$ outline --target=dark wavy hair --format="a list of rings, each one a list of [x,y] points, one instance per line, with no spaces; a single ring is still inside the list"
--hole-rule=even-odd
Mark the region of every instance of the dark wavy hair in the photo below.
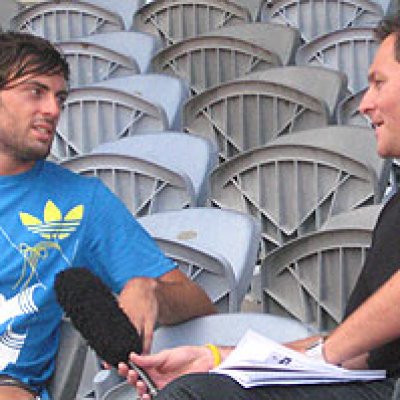
[[[60,74],[64,76],[67,83],[69,80],[69,67],[63,55],[46,39],[28,33],[14,32],[0,32],[0,90],[11,83],[15,80],[28,74],[39,75],[53,75]]]
[[[395,59],[400,63],[400,15],[399,13],[386,17],[382,19],[375,29],[375,34],[378,40],[382,41],[391,34],[395,34],[396,39],[395,44]]]

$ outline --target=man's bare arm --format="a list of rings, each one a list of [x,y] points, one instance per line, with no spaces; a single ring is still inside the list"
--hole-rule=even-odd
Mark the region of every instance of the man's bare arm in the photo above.
[[[134,278],[127,282],[119,297],[119,301],[120,305],[143,337],[144,351],[149,352],[152,340],[154,327],[157,321],[162,324],[168,325],[180,322],[198,316],[212,314],[216,312],[215,306],[211,302],[209,298],[201,288],[190,280],[179,269],[175,269],[167,273],[156,279],[148,278]]]
[[[400,302],[400,272],[398,271],[378,290],[369,298],[342,323],[334,331],[327,340],[324,347],[325,356],[327,361],[336,364],[343,363],[356,357],[364,356],[372,350],[393,340],[400,337],[400,318],[397,306]]]
[[[156,293],[160,307],[158,319],[160,323],[165,325],[174,324],[197,316],[213,314],[216,313],[216,309],[205,292],[196,284],[186,277],[179,269],[176,269],[160,277],[157,281]]]
[[[400,317],[397,309],[396,304],[400,304],[400,272],[396,272],[390,279],[358,308],[329,335],[324,344],[324,356],[327,361],[334,364],[340,364],[347,368],[354,369],[360,369],[367,368],[367,359],[370,351],[395,339],[400,337]],[[318,339],[318,335],[285,344],[289,347],[300,352],[304,352],[308,346]]]

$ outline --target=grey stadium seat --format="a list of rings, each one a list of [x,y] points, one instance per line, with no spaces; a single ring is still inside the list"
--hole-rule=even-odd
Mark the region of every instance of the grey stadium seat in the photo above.
[[[255,77],[261,76],[265,80],[289,86],[311,95],[324,101],[328,109],[330,122],[333,123],[336,119],[336,109],[340,101],[349,94],[347,87],[348,82],[346,74],[340,71],[330,69],[323,66],[316,67],[307,65],[308,66],[289,66],[278,68],[273,68],[264,72],[254,73],[248,76]]]
[[[117,0],[80,0],[84,3],[93,4],[96,8],[100,7],[105,10],[111,12],[115,13],[121,17],[124,23],[124,30],[128,31],[133,29],[132,24],[134,15],[138,10],[142,6],[147,2],[144,0]],[[45,2],[45,0],[23,0],[19,2],[21,5],[32,6],[32,4],[41,3]],[[64,15],[59,15],[61,21],[63,17]],[[64,14],[68,16],[68,11]]]
[[[101,33],[78,39],[82,44],[91,44],[104,47],[105,48],[134,60],[138,66],[141,74],[147,73],[151,72],[151,59],[161,48],[161,43],[159,39],[152,35],[140,32],[131,32],[124,31],[118,32]]]
[[[324,66],[345,72],[348,78],[348,87],[351,93],[355,93],[368,85],[368,70],[378,46],[378,42],[374,35],[373,28],[349,28],[338,30],[319,37],[300,47],[297,52],[296,57],[296,65],[313,65]]]
[[[109,9],[121,16],[124,22],[124,26],[125,30],[130,31],[128,30],[133,30],[134,27],[132,27],[133,17],[136,13],[146,2],[145,0],[124,0],[120,1],[112,0],[85,0],[87,1],[107,9]]]
[[[275,22],[285,24],[299,29],[304,43],[308,43],[317,37],[333,31],[351,27],[356,27],[375,26],[378,21],[383,17],[384,11],[378,1],[362,0],[263,0],[260,12],[260,20],[266,22]]]
[[[244,76],[249,73],[289,64],[293,61],[294,54],[299,44],[299,35],[297,31],[291,28],[276,24],[258,24],[254,23],[221,28],[210,33],[183,40],[159,52],[153,59],[153,67],[157,72],[175,75],[187,80],[194,95],[213,86]]]
[[[53,160],[63,160],[78,155],[88,153],[95,147],[101,143],[136,134],[146,130],[161,131],[169,128],[165,112],[161,106],[150,102],[137,95],[131,95],[116,89],[89,86],[71,90],[58,124],[51,152]]]
[[[189,87],[186,81],[182,79],[164,74],[154,74],[149,73],[145,74],[139,74],[121,78],[112,79],[94,84],[97,86],[112,88],[141,97],[155,105],[160,105],[165,112],[167,120],[167,125],[169,130],[180,130],[182,122],[182,111],[183,105],[190,96]]]
[[[100,45],[89,43],[85,43],[78,40],[61,42],[56,45],[63,53],[70,67],[70,86],[75,87],[82,86],[102,81],[113,78],[122,77],[141,73],[140,68],[136,60],[132,58]]]
[[[330,126],[325,128],[313,129],[282,136],[261,147],[243,153],[218,166],[211,175],[211,202],[215,207],[230,208],[249,213],[261,221],[263,240],[263,255],[289,241],[305,234],[319,229],[328,218],[339,213],[365,205],[378,204],[381,200],[387,184],[388,176],[388,164],[378,157],[373,130],[360,127]]]
[[[362,269],[372,237],[372,230],[383,205],[373,205],[364,207],[339,214],[332,218],[318,231],[296,239],[271,252],[263,261],[261,272],[261,287],[263,291],[263,311],[293,317],[321,332],[334,329],[343,317],[348,299]]]
[[[156,240],[167,255],[175,260],[193,281],[199,284],[206,292],[217,306],[219,311],[226,312],[236,312],[240,310],[240,306],[249,287],[256,263],[261,236],[260,223],[247,214],[229,210],[225,210],[203,207],[153,214],[138,219],[144,227]]]
[[[162,166],[179,174],[183,172],[190,181],[194,191],[195,200],[196,206],[202,206],[206,204],[209,194],[209,177],[211,170],[217,165],[217,150],[211,142],[200,137],[186,135],[181,132],[164,131],[162,132],[149,132],[101,144],[93,149],[93,153],[109,153],[122,154],[137,157]]]
[[[52,41],[61,41],[74,39],[98,33],[102,33],[116,31],[120,31],[124,29],[124,23],[122,18],[117,14],[109,10],[89,2],[77,0],[72,1],[66,0],[59,0],[57,1],[46,1],[38,3],[32,6],[21,10],[11,21],[11,27],[15,30],[26,31],[31,32],[44,37]]]
[[[60,118],[51,152],[52,158],[56,160],[60,160],[89,152],[98,145],[105,142],[142,133],[180,129],[181,109],[183,103],[189,95],[188,87],[183,81],[171,76],[152,74],[138,74],[121,78],[111,79],[85,86],[71,89]],[[157,87],[157,92],[153,89]]]
[[[329,69],[318,67],[290,67],[271,68],[265,71],[252,73],[214,87],[194,96],[185,104],[183,124],[185,132],[202,136],[213,140],[219,148],[220,161],[224,161],[242,152],[265,144],[276,137],[296,131],[325,126],[334,121],[337,104],[346,92],[347,82],[345,75]]]
[[[245,22],[251,22],[251,17],[249,11],[245,8],[238,5],[235,1],[223,0],[159,0],[147,4],[140,9],[135,15],[133,24],[136,29],[143,32],[147,32],[157,36],[162,39],[164,47],[175,43],[186,38],[200,35],[224,26],[236,25]]]
[[[63,52],[70,66],[71,73],[70,82],[71,87],[82,86],[109,79],[136,74],[147,73],[151,71],[151,60],[154,55],[159,49],[160,43],[154,36],[148,34],[136,32],[111,32],[109,33],[92,35],[84,38],[60,42],[57,43],[57,47]]]
[[[101,154],[97,153],[78,156],[62,162],[63,166],[77,173],[88,176],[95,176],[101,179],[125,204],[132,213],[137,216],[142,216],[152,213],[194,206],[195,202],[194,189],[189,179],[183,172],[179,174],[160,165],[135,157],[116,154]]]

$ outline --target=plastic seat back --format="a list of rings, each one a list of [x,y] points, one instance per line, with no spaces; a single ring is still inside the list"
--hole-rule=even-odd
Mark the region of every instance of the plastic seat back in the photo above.
[[[348,299],[362,269],[371,240],[373,228],[382,206],[376,205],[361,208],[337,215],[320,230],[294,240],[271,252],[263,261],[261,271],[261,285],[263,292],[263,308],[265,312],[294,317],[319,331],[328,331],[334,329],[343,318]]]
[[[149,34],[140,32],[124,31],[119,32],[110,32],[101,34],[97,34],[82,38],[79,41],[85,45],[93,45],[105,48],[118,54],[125,56],[130,59],[134,60],[142,74],[151,72],[151,59],[161,48],[161,43],[159,39]]]
[[[40,2],[28,8],[22,10],[11,20],[11,25],[14,30],[27,31],[44,37],[52,41],[66,41],[98,33],[101,33],[124,30],[124,24],[122,18],[117,14],[109,10],[91,3],[78,0],[73,1],[63,0],[49,1]]]
[[[231,312],[239,310],[239,305],[237,289],[231,265],[224,257],[219,256],[206,252],[202,249],[176,240],[170,240],[162,238],[162,233],[155,232],[155,240],[164,253],[170,258],[177,263],[179,269],[185,273],[190,279],[203,288],[213,303],[220,312]],[[143,224],[142,218],[138,221]],[[147,229],[145,221],[143,226]]]
[[[383,16],[384,12],[379,2],[367,0],[304,0],[300,1],[296,0],[263,0],[260,12],[260,20],[266,22],[277,22],[297,28],[301,33],[302,39],[305,44],[309,42],[317,37],[333,31],[351,27],[369,26],[370,27],[375,26]]]
[[[197,94],[204,90],[228,81],[242,77],[252,72],[265,70],[283,65],[291,59],[299,42],[298,32],[290,28],[274,24],[257,24],[244,24],[233,27],[227,27],[193,38],[183,40],[159,52],[153,59],[153,66],[156,71],[178,76],[188,81],[193,94]],[[276,44],[278,37],[280,45]]]
[[[135,15],[133,24],[135,28],[140,31],[150,33],[161,38],[165,47],[184,39],[206,33],[218,28],[225,26],[235,25],[251,21],[251,17],[248,10],[232,1],[224,0],[157,0],[149,3],[142,7]]]
[[[334,118],[337,105],[348,85],[344,75],[332,70],[316,67],[291,67],[272,68],[266,71],[249,74],[245,77],[234,80],[209,89],[193,97],[184,106],[184,131],[212,139],[218,145],[220,156],[220,161],[224,161],[247,150],[261,146],[279,136],[294,132],[328,125]]]
[[[217,149],[211,142],[200,137],[192,135],[186,135],[181,132],[164,131],[164,132],[150,132],[101,144],[92,150],[95,152],[124,154],[130,156],[137,157],[155,163],[179,174],[183,172],[190,181],[193,188],[197,206],[204,206],[208,200],[209,192],[209,176],[212,170],[217,165]],[[192,160],[196,160],[195,164]]]
[[[175,259],[188,276],[202,287],[222,312],[233,312],[238,311],[250,284],[257,258],[260,240],[260,227],[258,222],[249,215],[228,210],[221,210],[210,208],[192,208],[183,210],[155,214],[140,218],[139,221],[160,244],[167,254]],[[231,233],[234,228],[235,234]]]
[[[125,204],[132,213],[137,216],[143,216],[152,213],[194,206],[195,202],[193,187],[184,173],[178,174],[161,166],[142,159],[116,154],[97,154],[78,156],[62,162],[63,166],[77,173],[88,176],[95,176],[101,179]]]
[[[182,109],[185,102],[189,97],[190,94],[187,82],[182,79],[164,74],[149,74],[138,74],[125,77],[112,79],[94,84],[96,86],[107,87],[119,90],[140,97],[149,102],[159,106],[164,110],[167,118],[167,130],[181,130],[182,122]]]
[[[329,111],[329,117],[331,122],[335,121],[336,117],[335,113],[339,102],[345,97],[349,96],[347,75],[343,72],[322,66],[313,66],[307,65],[305,66],[287,66],[279,68],[272,68],[266,71],[250,74],[246,77],[255,78],[260,78],[266,81],[284,85],[291,87],[314,97],[324,101]]]
[[[348,87],[351,93],[355,93],[368,85],[368,70],[377,48],[379,44],[374,35],[373,28],[349,28],[332,32],[317,38],[299,48],[296,55],[296,64],[301,65],[311,65],[324,66],[347,73],[348,81]]]
[[[113,78],[127,76],[141,73],[140,69],[136,61],[131,58],[99,45],[77,41],[59,42],[57,46],[65,56],[70,68],[70,86],[73,87],[83,86]]]
[[[161,106],[148,101],[139,95],[131,94],[107,87],[93,86],[71,89],[60,118],[51,151],[54,160],[63,160],[75,156],[91,152],[93,148],[102,143],[133,135],[145,131],[162,131],[169,128],[167,118]]]
[[[214,170],[211,176],[211,201],[214,206],[234,209],[252,214],[261,222],[263,239],[263,255],[289,241],[308,233],[319,229],[328,218],[339,213],[365,205],[380,203],[387,184],[388,170],[386,163],[376,156],[375,141],[372,130],[363,128],[330,126],[323,128],[299,132],[283,136],[262,147],[248,151],[222,164]]]
[[[104,8],[109,9],[119,15],[120,15],[124,22],[124,27],[127,32],[134,29],[132,25],[133,21],[133,17],[136,13],[146,2],[145,0],[125,0],[121,1],[111,0],[85,0],[95,4]]]

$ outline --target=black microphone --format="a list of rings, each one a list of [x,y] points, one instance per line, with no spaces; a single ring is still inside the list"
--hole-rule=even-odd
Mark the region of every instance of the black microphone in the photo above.
[[[117,300],[109,288],[99,278],[86,268],[71,268],[60,272],[56,276],[54,286],[57,300],[75,327],[87,341],[89,345],[97,354],[101,358],[115,367],[122,361],[126,362],[139,376],[147,385],[152,396],[157,395],[157,388],[145,371],[129,361],[129,353],[133,351],[139,354],[142,352],[142,340],[136,329],[127,316],[119,306]]]

